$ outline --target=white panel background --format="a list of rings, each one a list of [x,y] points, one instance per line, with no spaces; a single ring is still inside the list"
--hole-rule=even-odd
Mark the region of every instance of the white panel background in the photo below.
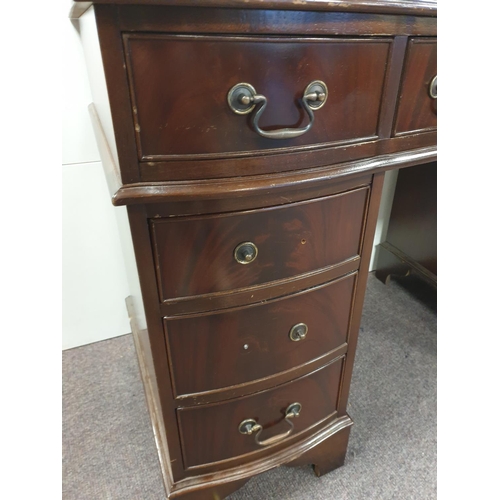
[[[116,210],[126,211],[124,207],[114,208],[111,203],[87,108],[92,101],[82,47],[77,29],[68,18],[71,2],[64,1],[61,16],[63,27],[63,135],[62,159],[63,193],[63,323],[62,348],[66,349],[129,333],[130,328],[124,299],[129,293],[116,220]]]

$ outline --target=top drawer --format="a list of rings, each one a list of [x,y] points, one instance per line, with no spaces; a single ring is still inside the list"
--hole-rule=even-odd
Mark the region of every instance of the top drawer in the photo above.
[[[394,130],[395,135],[399,135],[421,131],[434,130],[437,126],[437,98],[432,98],[430,94],[430,87],[433,80],[437,75],[437,38],[415,38],[409,40],[399,97],[399,103]]]
[[[278,38],[262,37],[160,35],[148,34],[129,34],[124,36],[134,113],[139,158],[144,161],[237,157],[258,151],[262,154],[277,152],[282,148],[293,149],[376,138],[379,112],[391,39]],[[313,81],[321,81],[326,85],[328,93],[322,107],[313,111],[314,123],[307,132],[297,137],[281,139],[260,136],[252,122],[261,105],[257,103],[254,110],[245,115],[238,115],[229,107],[228,94],[233,85],[247,83],[267,99],[267,104],[257,124],[265,133],[271,130],[305,128],[311,120],[302,101],[306,88]],[[318,102],[308,101],[313,109]]]

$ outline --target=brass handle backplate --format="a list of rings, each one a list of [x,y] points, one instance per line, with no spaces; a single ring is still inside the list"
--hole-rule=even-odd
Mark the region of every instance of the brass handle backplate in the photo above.
[[[302,128],[287,128],[269,131],[264,131],[259,127],[258,122],[267,105],[267,98],[263,95],[258,95],[253,86],[247,83],[240,83],[236,85],[229,90],[227,98],[229,106],[234,113],[242,115],[250,113],[256,108],[256,110],[251,120],[253,129],[261,136],[272,139],[290,139],[304,134],[312,128],[314,121],[314,116],[313,112],[319,109],[325,104],[328,94],[327,85],[323,82],[318,80],[310,83],[306,88],[300,103],[308,115],[310,120],[309,124]]]
[[[289,336],[292,341],[298,341],[302,340],[306,337],[308,330],[308,326],[304,323],[300,323],[295,325],[290,329]]]
[[[250,242],[243,242],[236,247],[234,251],[234,257],[237,262],[244,265],[253,262],[256,258],[258,254],[258,248],[254,243]]]
[[[255,442],[260,446],[268,446],[280,442],[289,436],[294,431],[294,423],[289,419],[298,417],[300,413],[302,406],[301,404],[296,402],[288,406],[285,412],[285,420],[290,426],[288,430],[284,433],[279,434],[262,441],[259,438],[264,428],[253,419],[247,419],[242,421],[239,425],[238,429],[241,434],[247,435],[251,435],[255,433]]]
[[[437,74],[432,80],[429,86],[429,96],[433,99],[437,99]]]

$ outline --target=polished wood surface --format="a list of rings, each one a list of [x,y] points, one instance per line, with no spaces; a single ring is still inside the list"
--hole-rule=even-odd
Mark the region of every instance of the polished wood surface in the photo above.
[[[334,175],[338,167],[344,163],[348,164],[349,172],[354,174],[358,168],[364,173],[366,164],[372,166],[369,171],[380,171],[391,167],[379,157],[389,156],[390,163],[394,162],[394,168],[402,166],[409,160],[408,151],[424,152],[436,154],[436,130],[431,130],[385,139],[372,139],[358,143],[329,146],[318,149],[289,152],[284,150],[269,158],[265,155],[231,158],[222,158],[199,161],[194,160],[145,162],[140,162],[139,168],[141,179],[146,183],[140,184],[139,189],[155,194],[162,190],[162,181],[166,189],[174,187],[170,192],[175,196],[177,192],[177,187],[184,188],[180,181],[222,179],[224,181],[238,173],[236,182],[241,181],[240,177],[269,175],[301,170],[309,168],[329,167]],[[131,186],[128,192],[134,193],[138,186]],[[395,163],[399,152],[402,165]],[[120,197],[122,193],[118,193],[118,204],[124,204]],[[191,185],[198,186],[194,181]]]
[[[244,8],[273,9],[289,9],[306,10],[361,12],[390,13],[435,16],[437,9],[437,0],[303,0],[299,2],[288,0],[247,0]],[[241,7],[241,0],[235,0],[113,0],[73,0],[77,3],[90,4],[88,3],[99,4],[130,5],[146,6],[153,4],[157,6],[165,5],[172,6],[221,7]]]
[[[246,288],[229,290],[208,295],[201,295],[170,299],[160,304],[160,309],[164,315],[170,317],[181,316],[231,308],[235,308],[269,301],[277,297],[282,297],[321,285],[356,271],[360,264],[360,257],[356,256],[343,262],[320,269],[316,269],[310,272]]]
[[[286,464],[288,466],[300,466],[312,464],[317,478],[340,467],[344,464],[351,426],[342,429],[338,432],[332,435],[315,447],[301,455],[300,458]]]
[[[159,220],[152,221],[152,230],[159,284],[162,299],[213,293],[221,291],[246,287],[297,275],[344,261],[359,255],[368,191],[366,187],[350,192],[314,201],[238,214]],[[241,242],[253,242],[258,248],[257,259],[246,265],[241,264],[234,259],[234,250]]]
[[[303,406],[299,416],[293,419],[294,431],[290,436],[294,436],[307,429],[318,424],[336,411],[343,357],[309,375],[267,391],[227,402],[190,408],[178,409],[178,417],[183,451],[184,465],[188,467],[215,462],[264,449],[256,443],[253,435],[243,435],[238,430],[239,424],[246,419],[253,419],[263,427],[262,440],[287,431],[289,426],[284,420],[285,409],[292,403],[298,402]]]
[[[336,349],[346,343],[356,275],[351,274],[333,282],[290,297],[229,311],[216,312],[212,314],[164,321],[165,326],[175,393],[180,394],[197,393],[245,383],[299,367]],[[304,340],[292,341],[289,336],[290,329],[298,323],[305,323],[309,329]],[[239,391],[246,392],[242,386]]]
[[[392,209],[385,241],[380,245],[376,276],[386,283],[390,275],[405,276],[409,271],[416,274],[434,286],[437,286],[437,163],[433,162],[399,171]]]
[[[392,117],[399,73],[399,57],[408,37],[436,36],[436,18],[400,15],[293,10],[234,9],[170,7],[154,5],[125,5],[95,4],[100,34],[101,46],[123,183],[127,184],[265,174],[328,165],[435,145],[435,137],[418,134],[402,142],[386,133]],[[286,36],[298,40],[304,37],[353,37],[372,40],[374,46],[385,47],[396,34],[397,49],[391,52],[389,64],[384,67],[383,97],[379,103],[376,132],[361,142],[359,136],[353,137],[354,143],[306,143],[291,150],[282,145],[278,148],[264,145],[261,151],[278,153],[270,163],[264,154],[255,155],[253,150],[236,142],[231,143],[237,158],[226,158],[228,152],[212,153],[188,152],[180,155],[154,156],[155,161],[144,159],[134,136],[139,133],[142,139],[148,124],[143,115],[136,124],[134,118],[140,111],[131,98],[135,93],[125,58],[122,33],[125,38],[139,36],[145,38],[194,35],[202,39],[221,35],[224,40],[241,36],[253,39]],[[156,130],[151,124],[148,135],[157,145],[166,123],[175,128],[169,120],[163,120],[161,108],[172,110],[171,101],[164,101],[169,79],[183,71],[168,72],[167,65],[160,61],[156,65],[149,55],[142,62],[142,71],[156,75],[155,94],[161,96],[160,102],[156,103],[148,86],[149,79],[143,86],[147,89],[140,95],[147,101],[158,125]],[[263,116],[271,127],[291,125],[301,117],[296,100],[288,91],[273,98]],[[214,73],[207,70],[211,77],[202,76],[203,86],[186,99],[177,102],[175,115],[189,122],[188,111],[198,113],[192,104],[215,79],[223,81],[235,76],[235,66],[219,59],[218,50],[206,57],[219,62],[221,71]],[[351,111],[358,106],[350,93],[340,100],[333,89],[325,106],[314,114],[318,120],[337,123],[339,113],[328,112],[332,99],[337,99],[337,109],[346,111],[339,125],[327,133],[342,135],[344,124],[363,119]],[[209,123],[198,136],[194,136],[194,142],[208,148],[215,148],[216,144],[207,143],[205,136],[218,137],[223,133],[216,123]],[[366,89],[367,84],[348,63],[349,70],[340,88]],[[202,103],[214,109],[217,122],[232,113],[225,102],[221,112],[210,96]],[[231,130],[241,127],[254,137],[245,117],[232,115],[229,134],[238,135]],[[281,76],[270,91],[278,85],[289,87],[292,93],[303,92]],[[182,95],[189,89],[188,80],[175,76]],[[185,68],[188,61],[179,49],[176,56],[178,65]],[[278,120],[271,108],[281,101],[279,113],[289,113]],[[157,78],[166,72],[168,77],[163,85]],[[345,70],[337,65],[332,78]],[[308,134],[293,141],[309,141]],[[185,132],[190,132],[192,125],[185,122]],[[207,117],[203,116],[196,123],[206,123]],[[180,148],[183,138],[172,145]],[[364,76],[370,79],[375,76],[372,71]],[[321,69],[328,71],[329,65],[322,64]],[[287,65],[279,58],[277,66]],[[302,64],[301,71],[307,71],[307,64]],[[190,67],[187,75],[197,71]],[[300,46],[308,46],[305,39]]]
[[[133,125],[133,116],[128,85],[127,75],[121,35],[120,31],[115,28],[118,22],[118,14],[115,8],[109,5],[101,5],[96,11],[96,22],[99,35],[99,41],[108,94],[120,171],[121,180],[123,184],[135,183],[140,181],[140,172],[138,171],[136,157],[135,133]]]
[[[418,38],[409,40],[404,72],[401,87],[394,131],[396,135],[412,132],[435,129],[437,125],[437,99],[432,99],[429,94],[429,87],[432,80],[437,74],[437,42],[435,38]]]
[[[436,36],[437,23],[435,17],[408,16],[397,14],[389,14],[377,15],[369,13],[350,13],[336,10],[328,11],[307,11],[299,9],[283,10],[248,9],[234,8],[207,8],[199,7],[195,9],[183,7],[141,6],[123,6],[114,7],[119,17],[120,29],[125,32],[136,32],[140,31],[164,33],[229,34],[277,35],[326,36],[354,36],[358,35],[391,36],[403,35],[412,36]],[[108,5],[95,5],[96,10],[111,7]]]
[[[135,126],[140,160],[153,160],[206,158],[275,151],[286,148],[290,151],[298,147],[376,138],[379,111],[391,39],[322,39],[217,36],[130,35],[125,37],[135,113]],[[267,98],[268,104],[258,123],[266,131],[289,127],[295,129],[304,127],[311,121],[299,103],[308,84],[317,80],[324,82],[329,91],[324,107],[314,112],[314,125],[305,135],[292,139],[280,140],[261,137],[250,125],[251,114],[243,116],[233,113],[227,102],[228,91],[237,83],[248,83]]]
[[[380,2],[353,0],[342,2],[271,0],[242,2],[184,1],[99,0],[94,3],[119,164],[120,175],[102,133],[99,142],[114,204],[127,206],[136,260],[148,329],[137,335],[137,349],[149,402],[168,498],[195,500],[225,497],[255,475],[277,466],[314,464],[318,476],[343,464],[352,421],[346,412],[369,264],[385,170],[427,163],[436,159],[435,109],[428,108],[428,74],[435,70],[436,5],[434,1]],[[250,117],[233,114],[225,101],[228,89],[244,80],[270,100],[259,124],[266,130],[307,124],[297,102],[308,82],[317,79],[327,82],[329,95],[325,106],[316,112],[313,128],[298,139],[280,141],[260,138],[250,126]],[[276,444],[260,447],[253,437],[238,433],[238,424],[251,417],[264,426],[262,440],[286,432],[285,407],[298,400],[304,406],[291,434]],[[258,258],[245,266],[234,261],[234,247],[247,240],[257,244]],[[303,322],[310,328],[305,339],[295,343],[288,337],[291,326]],[[99,130],[99,118],[94,112],[93,122]]]

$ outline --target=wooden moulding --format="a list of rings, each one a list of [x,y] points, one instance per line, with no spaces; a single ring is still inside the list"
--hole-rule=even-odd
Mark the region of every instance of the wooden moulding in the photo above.
[[[283,195],[292,190],[319,187],[332,180],[355,175],[373,173],[405,167],[435,160],[437,156],[437,146],[430,146],[409,151],[401,152],[319,168],[309,169],[298,172],[289,172],[271,175],[255,176],[250,176],[242,178],[230,178],[184,182],[180,181],[165,183],[158,182],[154,183],[129,184],[120,188],[113,196],[113,204],[117,206],[141,203],[151,203],[165,201],[187,201],[201,198],[206,199],[229,199],[240,196],[255,196],[271,192]]]
[[[362,142],[344,143],[329,147],[297,150],[291,152],[285,149],[251,157],[217,158],[202,161],[186,160],[147,162],[139,162],[140,178],[142,183],[169,182],[184,182],[201,180],[211,180],[240,177],[245,178],[283,173],[290,175],[294,171],[306,171],[312,168],[325,168],[335,164],[339,165],[369,158],[387,156],[400,152],[435,146],[437,136],[436,131],[419,132],[385,139],[375,137]],[[392,127],[392,121],[385,116],[385,124],[381,123],[380,134],[388,135],[387,124]]]
[[[211,202],[218,201],[230,203],[236,198],[244,197],[249,199],[259,197],[276,198],[275,204],[280,204],[284,202],[281,198],[285,196],[288,203],[309,197],[313,191],[313,196],[320,196],[315,193],[333,180],[341,181],[353,177],[373,174],[378,172],[406,167],[436,160],[437,156],[437,146],[431,146],[359,160],[323,167],[306,169],[299,172],[284,172],[276,174],[205,180],[139,183],[123,185],[121,179],[118,167],[113,159],[94,105],[90,104],[89,110],[112,201],[115,206],[150,203],[189,202],[201,199]],[[224,207],[218,206],[217,210],[224,211]],[[297,190],[291,199],[290,193]]]
[[[400,35],[417,36],[436,36],[437,28],[436,18],[432,17],[383,13],[346,12],[338,9],[327,11],[312,11],[284,9],[280,10],[264,10],[261,3],[253,9],[243,8],[241,0],[236,0],[239,8],[230,8],[225,4],[223,8],[205,7],[192,8],[180,6],[172,6],[130,5],[126,6],[96,5],[96,10],[111,7],[119,11],[119,29],[123,32],[147,31],[152,32],[184,33],[253,34],[258,35],[273,34],[277,35],[332,36],[340,35],[345,36],[396,36]]]
[[[244,4],[244,9],[267,9],[333,11],[405,14],[436,17],[437,13],[437,0],[298,0],[247,0]],[[242,7],[242,0],[119,0],[94,0],[90,2],[86,0],[74,0],[76,4],[104,4],[145,6],[146,5],[154,5],[210,7]]]
[[[137,354],[155,439],[158,451],[161,469],[168,498],[175,498],[180,495],[184,498],[189,498],[188,494],[193,494],[195,499],[197,494],[206,489],[218,489],[229,492],[237,489],[253,476],[275,467],[287,464],[294,466],[311,461],[308,452],[336,434],[344,434],[353,423],[350,417],[346,415],[329,422],[319,430],[292,445],[273,454],[246,464],[245,467],[238,466],[215,473],[208,473],[174,482],[172,476],[165,430],[157,393],[155,386],[155,378],[152,366],[152,361],[148,355],[149,344],[147,331],[138,329],[134,318],[135,314],[133,300],[128,296],[126,303]]]
[[[320,430],[304,439],[272,455],[254,461],[246,464],[245,467],[236,467],[216,473],[210,473],[184,479],[174,484],[172,492],[186,493],[215,486],[219,484],[247,479],[275,467],[299,460],[301,456],[324,441],[336,434],[351,426],[353,422],[349,416],[345,415],[332,421]],[[175,498],[174,494],[170,498]]]
[[[149,203],[158,184],[177,188],[171,182],[185,183],[187,178],[197,182],[201,179],[224,179],[233,176],[263,176],[282,172],[291,175],[289,171],[331,166],[335,161],[338,165],[367,158],[389,156],[396,152],[420,149],[435,146],[436,134],[432,132],[413,134],[389,138],[407,37],[436,37],[436,2],[430,0],[400,1],[349,0],[345,2],[314,0],[292,1],[288,0],[264,1],[186,1],[96,0],[95,11],[112,113],[122,180],[127,187],[149,188],[149,195],[144,197],[144,202]],[[379,126],[376,134],[346,142],[334,143],[327,147],[323,143],[305,147],[281,148],[274,153],[255,155],[254,147],[241,152],[245,156],[218,156],[205,160],[199,158],[188,160],[184,157],[167,161],[139,161],[135,134],[131,81],[127,71],[123,42],[128,33],[139,32],[220,36],[225,33],[229,40],[240,34],[305,37],[359,36],[372,39],[386,37],[388,41],[395,36],[379,114]],[[120,192],[116,192],[115,203],[124,205],[136,203],[134,191]],[[266,10],[282,8],[286,10]]]
[[[359,268],[359,255],[345,261],[317,270],[272,282],[268,282],[243,289],[189,297],[182,299],[173,299],[160,305],[162,316],[174,317],[194,312],[201,313],[208,311],[216,311],[263,302],[272,299],[287,296],[332,281],[355,271]]]

